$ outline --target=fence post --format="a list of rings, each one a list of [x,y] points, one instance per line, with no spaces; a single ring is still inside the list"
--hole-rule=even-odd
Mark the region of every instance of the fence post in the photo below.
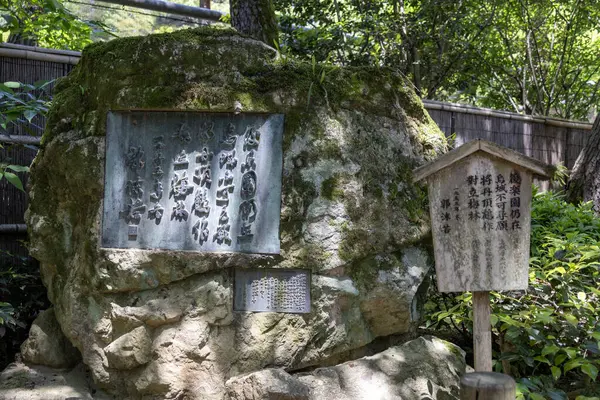
[[[489,291],[473,291],[473,318],[474,324],[473,332],[474,354],[474,363],[475,371],[480,372],[492,371],[492,346],[490,306]]]
[[[465,374],[461,380],[460,385],[460,400],[515,400],[516,396],[516,384],[513,378],[504,374],[492,372],[476,372]]]
[[[566,129],[565,138],[564,154],[564,158],[563,162],[565,167],[570,168],[569,164],[570,164],[569,154],[569,150],[570,134],[571,129],[567,127]]]

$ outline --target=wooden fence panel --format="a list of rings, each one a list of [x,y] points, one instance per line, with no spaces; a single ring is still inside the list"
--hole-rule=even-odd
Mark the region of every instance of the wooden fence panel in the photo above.
[[[576,160],[586,143],[589,133],[590,132],[586,130],[569,128],[566,133],[566,145],[567,149],[564,164],[571,169],[574,165]]]
[[[424,104],[430,115],[446,136],[455,135],[455,145],[458,146],[478,138],[491,141],[515,150],[542,161],[553,164],[563,163],[567,168],[572,168],[591,130],[591,123],[569,121],[547,118],[526,116],[513,113],[483,109],[467,106],[425,100]]]
[[[446,136],[450,136],[453,131],[453,126],[452,117],[451,113],[439,110],[428,110],[430,116],[436,123],[440,129]]]

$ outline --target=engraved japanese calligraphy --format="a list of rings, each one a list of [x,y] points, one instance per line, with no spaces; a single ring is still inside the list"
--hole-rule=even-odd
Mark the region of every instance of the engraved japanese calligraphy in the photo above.
[[[235,269],[235,283],[234,310],[239,311],[264,311],[298,313],[310,313],[310,276],[308,270],[270,269]]]
[[[102,243],[104,247],[173,249],[207,251],[231,251],[265,253],[278,253],[281,186],[283,115],[209,113],[174,111],[128,111],[124,112],[110,112],[108,116],[104,207],[102,231]]]

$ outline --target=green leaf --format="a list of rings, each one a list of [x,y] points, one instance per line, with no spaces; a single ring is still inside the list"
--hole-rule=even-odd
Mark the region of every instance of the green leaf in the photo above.
[[[533,358],[535,359],[534,360],[538,361],[551,365],[550,361],[545,357],[543,356],[537,356]]]
[[[551,372],[554,379],[554,380],[558,380],[560,378],[561,374],[561,370],[559,367],[553,366],[551,368]]]
[[[554,354],[558,352],[560,350],[559,347],[553,344],[554,345],[545,346],[542,351],[542,356],[545,356],[549,354]]]
[[[582,365],[583,362],[582,359],[574,359],[576,360],[571,360],[565,364],[564,369],[564,371],[565,373],[569,371]]]
[[[312,81],[309,87],[307,98],[307,109],[310,104],[311,97],[312,93],[313,86],[313,82]]]
[[[33,119],[38,113],[36,110],[30,109],[26,109],[23,114],[28,121],[29,122],[31,122]]]
[[[568,355],[562,354],[558,354],[554,359],[554,363],[555,365],[559,365],[563,363],[566,360],[567,356]]]
[[[25,166],[17,165],[7,165],[6,168],[16,172],[29,172],[29,167]]]
[[[4,84],[2,83],[0,83],[0,94],[7,94],[14,95],[14,91],[10,88]]]
[[[564,316],[567,322],[571,325],[575,327],[577,327],[579,321],[576,317],[571,314],[565,314]]]
[[[22,191],[24,191],[24,189],[21,181],[19,177],[16,175],[10,172],[5,171],[4,176],[7,180],[9,182],[13,185],[18,189]]]
[[[594,365],[590,363],[586,363],[581,366],[581,370],[592,379],[592,381],[596,380],[596,379],[598,375],[598,368]]]
[[[46,80],[42,79],[35,82],[34,82],[33,86],[37,89],[41,89],[48,85],[48,84],[52,82],[52,80]]]
[[[537,393],[529,393],[529,396],[531,400],[546,400],[545,397]]]
[[[569,359],[573,359],[575,358],[577,354],[577,350],[573,348],[566,348],[564,350],[569,358]]]
[[[517,382],[516,386],[517,392],[518,394],[522,394],[521,395],[530,393],[530,391],[528,387],[524,384],[520,382]]]
[[[490,319],[492,327],[496,325],[498,321],[498,317],[496,315],[492,314],[490,317]]]
[[[59,10],[61,8],[61,4],[57,1],[59,0],[48,0],[47,2],[46,0],[46,5],[53,11]]]
[[[7,81],[9,82],[4,82],[4,84],[3,85],[11,89],[17,89],[21,87],[21,83],[12,81]]]

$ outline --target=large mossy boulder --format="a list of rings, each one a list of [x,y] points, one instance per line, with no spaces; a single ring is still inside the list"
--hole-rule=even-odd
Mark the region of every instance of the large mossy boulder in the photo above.
[[[57,87],[41,150],[32,167],[28,221],[32,255],[40,260],[42,276],[64,334],[80,350],[98,385],[124,397],[222,399],[227,379],[271,366],[295,369],[343,361],[378,338],[412,332],[418,317],[420,293],[432,260],[428,248],[428,215],[424,191],[411,181],[411,169],[445,151],[446,141],[403,76],[387,69],[343,69],[295,62],[278,56],[272,48],[231,31],[205,28],[168,34],[121,39],[88,47],[76,68]],[[113,109],[156,108],[226,111],[285,113],[280,233],[281,255],[264,255],[100,248],[107,111]],[[312,311],[308,314],[234,312],[232,308],[232,269],[236,267],[302,268],[311,270]]]

